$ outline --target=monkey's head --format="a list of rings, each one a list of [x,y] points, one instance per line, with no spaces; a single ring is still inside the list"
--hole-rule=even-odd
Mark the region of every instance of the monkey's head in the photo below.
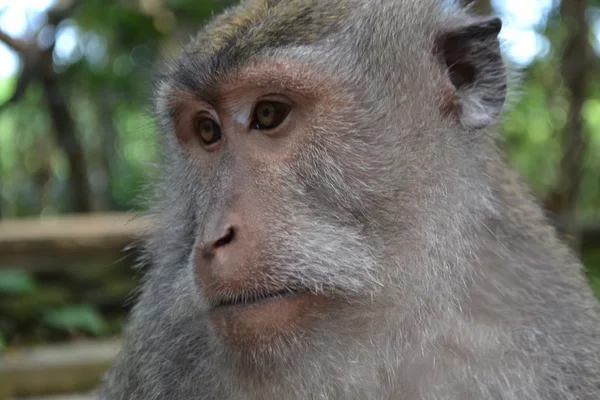
[[[478,217],[490,211],[485,176],[477,147],[483,145],[480,133],[498,116],[504,101],[506,82],[497,37],[501,25],[499,19],[479,19],[453,12],[442,19],[434,1],[342,1],[257,0],[245,2],[217,17],[190,43],[158,87],[156,105],[162,129],[165,177],[157,214],[165,228],[155,236],[156,260],[161,266],[159,285],[172,288],[171,308],[185,308],[227,352],[239,354],[277,353],[303,346],[305,336],[321,337],[312,344],[344,335],[358,339],[378,329],[368,325],[374,312],[409,316],[412,311],[443,296],[449,285],[436,285],[448,278],[460,286],[463,259],[458,254],[469,254],[464,232],[476,231]]]

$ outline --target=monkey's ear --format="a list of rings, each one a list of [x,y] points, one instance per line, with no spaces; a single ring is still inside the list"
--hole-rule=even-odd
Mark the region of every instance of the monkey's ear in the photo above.
[[[505,100],[507,87],[506,69],[501,55],[498,35],[502,26],[501,20],[496,17],[476,18],[460,25],[455,25],[441,33],[438,39],[438,53],[442,59],[443,67],[447,73],[447,86],[444,91],[445,99],[444,111],[453,114],[460,119],[461,124],[467,129],[476,129],[484,127],[492,123],[501,111]]]

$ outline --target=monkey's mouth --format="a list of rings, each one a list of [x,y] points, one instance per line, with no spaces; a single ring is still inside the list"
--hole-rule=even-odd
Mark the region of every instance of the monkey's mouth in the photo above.
[[[288,299],[289,298],[298,296],[309,293],[309,289],[284,289],[277,291],[270,292],[264,291],[265,292],[242,293],[224,296],[220,296],[212,302],[213,304],[213,309],[229,308],[234,307],[247,307],[263,303]]]
[[[263,286],[232,292],[220,292],[221,297],[213,297],[216,301],[208,313],[215,332],[225,346],[236,352],[245,352],[249,350],[267,350],[272,348],[273,341],[278,339],[295,338],[302,330],[317,325],[320,320],[319,315],[323,315],[329,304],[328,299],[318,295],[309,290],[281,290],[281,287],[267,289]]]

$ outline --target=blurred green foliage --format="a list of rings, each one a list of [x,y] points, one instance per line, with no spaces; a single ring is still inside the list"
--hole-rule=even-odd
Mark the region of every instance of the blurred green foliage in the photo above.
[[[68,110],[75,123],[77,136],[83,147],[94,210],[129,210],[140,206],[135,200],[143,183],[148,177],[155,154],[154,144],[155,134],[150,105],[154,77],[176,52],[183,40],[194,32],[207,17],[232,2],[215,0],[207,1],[175,0],[164,2],[140,1],[137,7],[128,2],[91,0],[82,2],[55,27],[54,72],[68,101]],[[23,98],[3,109],[0,115],[0,216],[48,215],[73,211],[67,199],[70,173],[67,155],[56,143],[51,119],[39,82],[34,80],[28,87]],[[0,104],[9,99],[17,84],[17,76],[0,80]],[[69,51],[61,50],[60,42],[76,41]]]
[[[98,312],[94,306],[83,304],[78,305],[70,305],[55,309],[46,310],[43,314],[42,321],[51,328],[67,330],[80,329],[92,335],[99,336],[106,333],[108,329],[105,320]]]
[[[66,299],[61,290],[42,290],[32,274],[20,269],[5,269],[0,271],[0,294],[6,302],[12,302],[13,312],[17,310],[20,317],[26,317],[31,311],[48,327],[56,330],[69,331],[80,329],[85,332],[97,336],[106,334],[108,330],[106,321],[94,305],[82,304],[73,305],[69,304],[63,305]],[[3,321],[0,317],[0,328]],[[0,336],[0,342],[5,337]]]
[[[515,95],[518,99],[511,104],[499,128],[505,139],[510,160],[521,173],[536,193],[543,197],[554,183],[559,167],[561,152],[560,136],[566,122],[568,103],[556,82],[560,80],[555,60],[542,57],[523,70],[524,80],[523,85]],[[580,193],[579,208],[582,218],[592,218],[600,209],[600,114],[600,88],[596,82],[589,82],[590,98],[586,101],[583,111],[584,128],[587,135],[587,151],[582,161],[584,172]]]
[[[67,339],[82,336],[97,337],[118,334],[130,305],[125,302],[139,282],[131,268],[131,260],[118,263],[79,264],[46,270],[30,271],[14,268],[0,268],[0,351],[3,343],[14,345]]]
[[[26,294],[34,292],[37,290],[37,284],[32,276],[25,271],[18,269],[5,269],[0,271],[0,295],[13,295]]]

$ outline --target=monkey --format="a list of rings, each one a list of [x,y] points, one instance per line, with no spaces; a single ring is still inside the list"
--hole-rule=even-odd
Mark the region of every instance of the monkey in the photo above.
[[[143,238],[144,281],[124,333],[122,349],[97,390],[101,400],[282,399],[592,400],[600,398],[600,311],[577,256],[562,242],[529,189],[510,165],[495,127],[506,109],[509,73],[498,36],[503,24],[499,18],[476,16],[467,9],[433,0],[245,0],[214,17],[190,41],[156,84],[155,104],[160,160],[149,213],[150,227]]]

